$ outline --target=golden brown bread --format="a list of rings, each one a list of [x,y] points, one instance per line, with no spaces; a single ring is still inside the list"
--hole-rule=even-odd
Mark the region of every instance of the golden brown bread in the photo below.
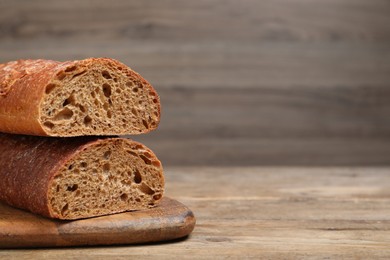
[[[21,60],[0,64],[0,132],[46,136],[56,136],[60,137],[90,135],[121,135],[145,133],[157,128],[160,120],[160,102],[159,97],[153,87],[137,73],[118,61],[106,58],[92,58],[84,60],[61,62],[46,60]]]
[[[128,139],[120,138],[77,137],[73,138],[53,138],[18,135],[0,134],[0,200],[12,205],[50,218],[69,219],[75,219],[84,218],[152,207],[161,200],[164,190],[164,178],[161,164],[152,151],[141,144]]]

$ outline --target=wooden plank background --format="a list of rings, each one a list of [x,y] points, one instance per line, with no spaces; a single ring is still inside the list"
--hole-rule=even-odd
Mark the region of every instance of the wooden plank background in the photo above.
[[[390,61],[390,2],[386,0],[325,0],[244,0],[240,1],[222,0],[181,1],[177,0],[147,1],[124,0],[110,1],[75,0],[63,1],[0,0],[0,62],[22,58],[41,58],[65,60],[104,56],[116,58],[127,64],[140,73],[155,86],[162,98],[163,114],[160,128],[151,135],[133,137],[151,147],[166,165],[390,165]]]

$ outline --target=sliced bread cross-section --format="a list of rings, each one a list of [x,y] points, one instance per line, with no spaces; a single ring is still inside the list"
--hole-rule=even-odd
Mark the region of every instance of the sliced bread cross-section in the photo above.
[[[128,211],[146,209],[154,206],[161,200],[164,190],[164,179],[162,165],[153,152],[143,145],[130,139],[110,137],[104,138],[90,137],[54,138],[4,134],[0,134],[0,200],[12,205],[50,218],[67,219],[79,219]]]
[[[160,99],[154,88],[142,77],[125,65],[115,60],[107,58],[90,58],[85,60],[61,62],[48,60],[21,60],[0,64],[0,131],[9,133],[33,135],[66,137],[71,136],[94,135],[122,135],[146,133],[157,128],[160,120]]]

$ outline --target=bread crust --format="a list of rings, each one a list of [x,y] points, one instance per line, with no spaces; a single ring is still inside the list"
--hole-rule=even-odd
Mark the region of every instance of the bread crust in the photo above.
[[[151,151],[140,143],[128,139],[113,137],[100,138],[96,137],[54,138],[19,135],[13,135],[0,133],[0,200],[10,205],[36,213],[47,217],[54,218],[67,219],[54,211],[50,205],[49,196],[52,182],[55,177],[59,175],[68,162],[87,149],[109,143],[121,142],[130,145],[140,147],[152,155],[151,160],[158,163],[158,167],[161,171],[156,178],[160,186],[164,187],[164,178],[161,165],[159,161]],[[130,209],[117,209],[108,214],[125,211]],[[160,196],[155,202],[160,201],[163,191],[159,191]],[[86,215],[79,218],[91,217]]]
[[[0,64],[0,132],[20,134],[46,136],[69,136],[48,131],[41,120],[41,107],[47,91],[46,87],[66,74],[75,66],[88,69],[92,64],[105,64],[122,72],[129,78],[147,86],[149,93],[155,97],[157,108],[156,114],[158,117],[157,122],[145,130],[138,132],[115,132],[115,127],[110,133],[102,132],[97,132],[90,135],[121,135],[145,133],[157,128],[160,119],[161,109],[159,96],[153,87],[141,76],[122,63],[113,59],[105,58],[88,58],[90,59],[61,62],[41,59],[35,60],[21,60]],[[85,134],[74,134],[70,136],[86,135]]]

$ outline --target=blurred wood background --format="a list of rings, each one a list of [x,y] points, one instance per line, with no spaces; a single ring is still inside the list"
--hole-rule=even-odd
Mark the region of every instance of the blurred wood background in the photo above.
[[[162,98],[163,114],[160,128],[152,134],[133,137],[151,147],[166,165],[385,165],[390,165],[390,4],[387,0],[263,0],[220,0],[180,1],[176,0],[148,1],[122,0],[112,1],[98,0],[38,1],[17,0],[0,0],[0,62],[24,58],[39,58],[66,60],[105,56],[118,59],[136,70],[154,85]]]

